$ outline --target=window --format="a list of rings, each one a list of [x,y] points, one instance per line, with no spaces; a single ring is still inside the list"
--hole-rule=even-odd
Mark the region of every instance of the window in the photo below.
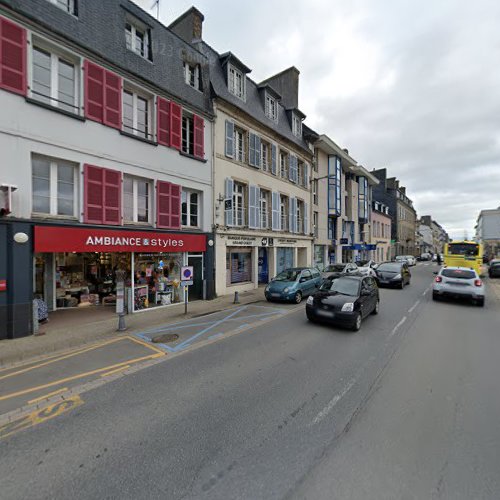
[[[150,50],[150,31],[144,27],[140,27],[131,21],[127,21],[125,25],[126,48],[147,59],[151,59]]]
[[[314,237],[316,237],[317,238],[319,233],[318,222],[319,215],[318,212],[313,212],[313,223]]]
[[[194,129],[193,116],[183,113],[182,122],[182,146],[181,148],[183,152],[192,155],[194,154]]]
[[[238,70],[234,67],[228,64],[228,85],[230,93],[243,100],[247,99],[246,98],[246,79],[245,74]]]
[[[77,0],[47,0],[51,3],[68,13],[73,15],[77,15]]]
[[[234,139],[235,155],[235,159],[240,162],[245,162],[245,132],[239,128],[235,127]]]
[[[297,180],[297,184],[305,187],[305,166],[303,162],[299,160],[297,160],[297,175],[298,179]]]
[[[277,103],[276,99],[266,92],[265,97],[265,112],[266,116],[276,122],[278,121],[278,114]]]
[[[296,215],[295,228],[295,232],[300,233],[304,232],[303,231],[304,225],[303,215],[304,211],[304,205],[303,201],[299,200],[297,200],[296,205]]]
[[[75,165],[61,160],[49,159],[37,156],[32,156],[32,212],[36,213],[49,215],[75,217],[77,206],[77,169]]]
[[[47,104],[76,114],[79,113],[79,101],[78,97],[79,93],[78,62],[68,57],[54,53],[41,47],[35,43],[33,47],[32,58],[32,71],[31,92],[32,98]]]
[[[315,178],[312,182],[313,200],[313,204],[317,205],[318,203],[318,180],[316,179]]]
[[[123,89],[123,130],[128,133],[147,139],[151,139],[153,138],[151,122],[151,115],[150,111],[151,107],[151,102],[149,98],[134,91]]]
[[[261,229],[269,229],[269,214],[270,192],[260,189],[260,211],[261,223],[260,225]]]
[[[284,195],[280,195],[280,223],[281,223],[280,227],[281,231],[285,231],[288,230],[288,206],[289,202],[288,198]]]
[[[181,212],[182,216],[181,223],[183,226],[192,227],[199,227],[199,193],[188,190],[183,190],[181,196]]]
[[[261,167],[263,171],[270,171],[271,163],[271,146],[270,144],[263,141],[261,143]]]
[[[283,179],[284,178],[288,179],[288,154],[284,152],[280,151],[279,157],[280,163],[280,175]]]
[[[295,136],[300,137],[302,136],[302,120],[295,114],[293,114],[292,119],[292,131]]]
[[[243,226],[245,223],[245,186],[240,183],[234,182],[233,195],[233,211],[234,215],[233,218],[235,226]]]
[[[189,85],[197,90],[202,90],[201,83],[201,79],[200,64],[190,64],[184,61],[185,82]]]
[[[250,249],[243,248],[235,251],[228,249],[226,255],[226,273],[227,277],[226,280],[227,285],[246,282],[250,282],[252,279],[252,250]]]
[[[147,180],[125,175],[123,182],[123,217],[126,222],[145,223],[150,223],[151,215],[151,182]]]

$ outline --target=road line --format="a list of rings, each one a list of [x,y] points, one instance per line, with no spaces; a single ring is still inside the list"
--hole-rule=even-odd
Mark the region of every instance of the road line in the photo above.
[[[41,396],[32,400],[28,401],[28,404],[32,404],[56,395],[67,391],[69,390],[68,387],[64,387],[64,388],[54,391],[43,396]]]
[[[130,368],[130,365],[126,365],[121,367],[120,367],[116,369],[105,373],[100,375],[101,377],[105,377],[119,372],[128,368]]]
[[[356,383],[356,379],[351,379],[351,381],[343,388],[341,392],[333,397],[330,401],[316,416],[312,421],[311,425],[315,425],[322,421],[333,409],[338,402],[345,396],[354,385]]]
[[[404,316],[399,323],[395,326],[391,332],[390,336],[392,337],[396,332],[400,326],[402,326],[407,319],[407,318],[408,317]]]
[[[408,310],[408,313],[414,312],[412,311],[420,304],[420,300],[416,300],[418,301]]]
[[[160,353],[165,354],[161,349],[159,349],[151,344],[146,342],[142,340],[137,339],[131,336],[128,336],[129,339],[138,344],[148,348],[156,352]]]

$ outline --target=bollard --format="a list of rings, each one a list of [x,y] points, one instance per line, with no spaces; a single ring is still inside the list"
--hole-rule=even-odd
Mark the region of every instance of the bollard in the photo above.
[[[127,330],[127,328],[125,322],[125,314],[126,313],[122,312],[118,314],[118,326],[117,331],[123,331]]]
[[[38,308],[38,303],[34,298],[33,303],[33,307],[32,312],[33,310],[32,319],[32,325],[33,335],[37,336],[39,332]]]
[[[239,298],[239,293],[240,292],[236,291],[234,293],[234,302],[232,303],[237,304],[239,304],[240,303]]]

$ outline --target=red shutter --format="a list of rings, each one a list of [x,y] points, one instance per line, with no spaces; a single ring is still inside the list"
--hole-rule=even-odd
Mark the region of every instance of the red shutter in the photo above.
[[[104,205],[103,180],[103,174],[104,170],[100,167],[84,164],[84,222],[87,223],[104,224],[104,214],[103,209]]]
[[[119,129],[121,128],[122,112],[121,97],[122,99],[122,79],[117,75],[109,71],[105,70],[104,87],[104,111],[103,124]]]
[[[170,101],[167,100],[161,97],[157,97],[157,139],[158,143],[166,146],[170,146],[170,136],[169,132],[170,128]]]
[[[195,115],[193,116],[194,132],[194,156],[203,159],[204,157],[204,120],[199,116]]]
[[[4,18],[0,18],[0,88],[14,92],[25,96],[27,92],[26,63],[26,55],[27,51],[26,36],[26,30],[18,25]]]
[[[181,106],[171,101],[170,106],[170,146],[179,150],[181,149],[182,125],[182,110]]]
[[[89,119],[103,123],[104,109],[104,76],[105,70],[101,67],[85,59],[84,66],[85,77],[84,80],[85,102],[85,116]]]
[[[171,218],[170,220],[171,228],[174,229],[181,229],[181,186],[175,184],[171,184],[170,189]]]
[[[171,228],[170,216],[171,212],[170,207],[170,191],[171,183],[163,181],[157,181],[156,191],[157,219],[156,226],[159,228]]]
[[[121,172],[104,168],[104,178],[103,176],[104,184],[104,223],[111,225],[121,225],[121,202],[122,180]]]

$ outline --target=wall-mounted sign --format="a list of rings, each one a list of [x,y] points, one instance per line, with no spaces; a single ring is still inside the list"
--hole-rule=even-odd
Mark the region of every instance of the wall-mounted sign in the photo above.
[[[348,238],[341,238],[340,240],[340,244],[343,245],[348,245],[349,241]]]
[[[259,246],[260,242],[256,237],[241,235],[236,235],[232,236],[230,235],[226,237],[226,246]]]
[[[274,238],[264,237],[261,241],[261,246],[264,247],[270,247],[274,246]]]
[[[5,280],[0,280],[0,292],[3,291],[7,291],[7,281]]]

